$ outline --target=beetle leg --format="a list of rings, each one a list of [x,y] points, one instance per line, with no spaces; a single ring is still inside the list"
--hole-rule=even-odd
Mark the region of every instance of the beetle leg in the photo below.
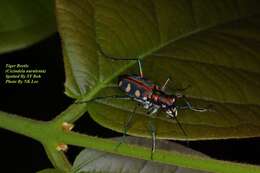
[[[129,61],[134,60],[138,62],[140,76],[143,78],[143,76],[142,65],[140,59],[136,58],[126,58],[118,57],[120,58],[115,57],[105,54],[99,44],[96,46],[98,46],[99,52],[102,56],[103,54],[103,57],[110,59],[114,61]]]
[[[142,65],[140,59],[138,59],[139,72],[141,77],[142,78],[143,78],[143,74]]]
[[[182,88],[177,88],[176,91],[179,92],[184,92],[192,86],[193,85],[188,84],[186,87]],[[181,94],[180,93],[180,95],[181,95]]]
[[[166,86],[171,79],[169,76],[168,78],[165,82],[161,88],[161,91],[164,91],[166,87]]]
[[[151,160],[153,160],[153,155],[155,151],[156,147],[156,130],[153,120],[155,119],[149,119],[149,121],[148,126],[151,133],[152,141],[151,156]]]
[[[153,105],[149,107],[147,114],[149,115],[153,115],[158,112],[158,110],[161,108],[159,106]],[[154,117],[155,117],[155,116],[154,115]]]
[[[127,120],[124,124],[124,131],[123,138],[125,138],[129,128],[130,128],[130,124],[132,120],[134,115],[135,115],[137,107],[139,106],[136,104],[132,113],[129,115]]]
[[[186,139],[187,145],[188,143],[188,139],[187,141],[188,137],[188,136],[185,131],[181,124],[177,118],[177,108],[174,113],[175,114],[171,114],[173,115],[169,117],[173,119],[174,119],[181,130],[184,135]]]
[[[154,109],[154,107],[150,106],[148,109],[147,114],[150,115]]]
[[[117,143],[116,149],[123,143],[125,142],[126,137],[129,127],[130,129],[130,124],[132,120],[134,115],[135,115],[137,107],[138,107],[138,104],[136,104],[133,110],[130,115],[129,115],[127,119],[124,123],[123,131],[123,135],[121,139],[118,144]]]
[[[87,103],[99,100],[112,99],[120,99],[127,100],[131,100],[132,98],[128,96],[116,95],[112,95],[114,96],[110,96],[98,97],[88,100],[84,101],[85,100],[81,101],[75,101],[76,104]]]

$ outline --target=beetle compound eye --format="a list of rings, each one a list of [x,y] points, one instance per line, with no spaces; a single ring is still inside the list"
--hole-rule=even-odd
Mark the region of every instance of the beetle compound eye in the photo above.
[[[128,83],[126,89],[125,90],[127,93],[131,91],[131,85],[132,84]]]

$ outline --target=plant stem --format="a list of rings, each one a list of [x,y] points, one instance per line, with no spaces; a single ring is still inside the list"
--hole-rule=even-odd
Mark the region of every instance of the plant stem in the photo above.
[[[38,121],[27,118],[24,118],[24,117],[0,111],[0,127],[17,133],[20,134],[30,137],[34,139],[38,139],[39,142],[41,136],[44,135],[49,135],[44,133],[46,129],[47,130],[45,126],[48,123],[46,122]]]
[[[0,111],[0,128],[3,128],[34,139],[40,142],[44,145],[46,151],[49,158],[55,167],[63,171],[64,172],[68,172],[71,170],[71,166],[66,157],[63,153],[56,150],[56,147],[60,142],[55,135],[58,134],[57,132],[62,130],[53,127],[52,123],[48,122],[38,121],[8,113]]]
[[[203,157],[186,154],[181,153],[172,151],[171,152],[163,150],[158,150],[154,153],[153,160],[161,163],[175,165],[179,166],[193,169],[197,169],[205,171],[221,173],[228,173],[232,172],[241,173],[260,173],[260,167],[246,164],[242,164],[218,160],[206,157]],[[130,157],[147,160],[150,160],[150,156],[151,152],[150,148],[147,148],[135,145],[125,144],[121,144],[116,150],[115,147],[119,143],[113,140],[97,138],[98,137],[93,137],[80,134],[73,132],[65,134],[64,138],[66,143],[83,147],[94,149],[101,151],[117,154]]]
[[[73,123],[84,114],[87,110],[87,105],[85,103],[81,104],[75,104],[77,103],[70,105],[67,109],[60,114],[53,120],[52,121],[53,124],[57,127],[61,127],[61,124],[64,122]]]
[[[126,144],[122,144],[116,150],[115,147],[117,142],[109,139],[105,139],[84,135],[78,133],[72,132],[66,132],[61,129],[63,128],[56,128],[57,126],[56,121],[46,122],[37,121],[26,118],[21,117],[3,112],[0,112],[0,127],[10,130],[14,132],[28,136],[39,141],[44,144],[44,145],[47,150],[48,155],[54,163],[54,165],[60,169],[63,167],[63,171],[67,172],[70,167],[65,159],[64,161],[64,155],[55,150],[55,145],[60,143],[64,143],[77,146],[85,147],[102,151],[118,154],[125,156],[129,156],[135,158],[150,160],[150,148],[147,148],[135,145]],[[171,152],[163,150],[157,150],[154,155],[154,161],[161,162],[161,163],[175,165],[194,169],[198,169],[211,172],[226,173],[234,172],[239,173],[260,173],[260,167],[251,165],[235,163],[217,160],[205,157],[194,156],[186,154],[171,151]],[[79,113],[83,110],[79,110],[78,107],[79,106],[71,106],[69,112]],[[73,110],[74,109],[78,109],[78,110]]]
[[[59,168],[58,169],[63,171],[64,172],[68,173],[70,172],[72,168],[64,153],[60,151],[57,151],[55,147],[56,147],[55,144],[51,145],[50,144],[49,142],[48,144],[44,145],[45,150],[50,161],[51,161],[55,168]]]

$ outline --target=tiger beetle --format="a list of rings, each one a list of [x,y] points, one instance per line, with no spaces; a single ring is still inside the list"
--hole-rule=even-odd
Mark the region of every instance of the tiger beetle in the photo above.
[[[99,48],[102,55],[106,58],[110,59],[114,61],[129,61],[133,60],[138,62],[139,71],[139,75],[132,74],[128,74],[122,75],[118,77],[118,88],[126,94],[124,96],[120,96],[116,95],[112,96],[97,97],[86,102],[110,98],[123,99],[133,100],[137,102],[131,114],[126,122],[124,126],[124,130],[123,139],[127,133],[131,120],[136,111],[138,105],[140,105],[146,110],[149,117],[155,118],[158,113],[162,111],[166,113],[167,117],[175,120],[177,124],[185,136],[188,137],[185,131],[181,125],[177,118],[177,114],[178,110],[183,109],[188,109],[193,111],[202,112],[209,111],[206,109],[198,108],[194,108],[184,95],[180,94],[170,95],[165,92],[166,87],[170,80],[170,78],[167,79],[161,87],[150,80],[145,78],[143,73],[142,66],[140,59],[131,59],[117,58],[107,55]],[[151,156],[151,160],[153,157],[153,153],[155,152],[156,142],[156,129],[151,119],[149,119],[149,127],[151,131],[152,143]],[[182,106],[176,105],[176,101],[179,99],[183,99],[186,104]],[[123,142],[121,141],[119,145]]]

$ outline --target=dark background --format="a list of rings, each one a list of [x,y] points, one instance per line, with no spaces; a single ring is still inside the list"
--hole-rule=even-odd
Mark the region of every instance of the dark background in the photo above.
[[[44,121],[50,120],[62,111],[66,109],[73,101],[64,94],[64,83],[65,79],[59,34],[56,34],[45,40],[26,49],[0,55],[0,110]],[[0,129],[0,142],[1,171],[6,170],[13,173],[32,173],[52,166],[46,155],[44,150],[40,143],[27,137],[16,134],[12,132]],[[233,161],[256,164],[260,164],[260,138],[252,139],[206,141],[190,142],[189,147],[202,152],[214,158]],[[4,85],[4,69],[6,63],[13,64],[28,64],[32,67],[47,70],[47,74],[43,77],[40,85],[22,85],[18,87],[17,85]],[[77,123],[77,131],[97,136],[104,137],[120,136],[120,134],[104,128],[97,124],[88,116],[83,116]],[[70,160],[73,161],[80,148],[72,147],[67,153]]]

